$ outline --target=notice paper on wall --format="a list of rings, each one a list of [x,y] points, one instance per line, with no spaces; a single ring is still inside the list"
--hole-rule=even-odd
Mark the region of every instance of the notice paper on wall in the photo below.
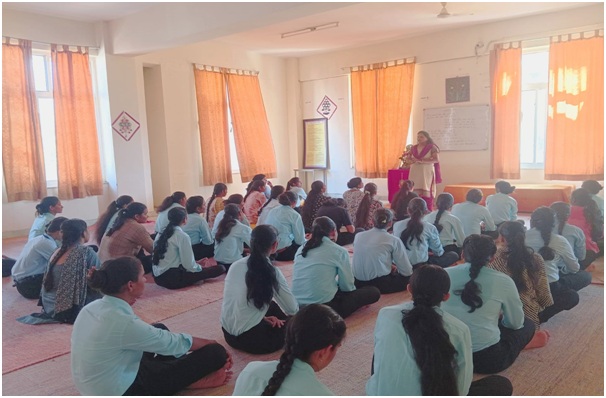
[[[440,150],[465,151],[484,150],[488,150],[489,134],[491,130],[490,115],[490,109],[489,105],[477,105],[475,106],[465,106],[453,107],[431,108],[424,109],[424,130],[428,132],[436,144],[439,146]]]

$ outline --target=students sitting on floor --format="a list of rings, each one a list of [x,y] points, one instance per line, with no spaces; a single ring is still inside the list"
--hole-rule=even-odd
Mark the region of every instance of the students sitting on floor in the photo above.
[[[155,283],[160,286],[170,289],[178,289],[192,285],[197,282],[206,279],[218,277],[225,272],[225,267],[219,264],[206,266],[206,260],[195,260],[189,236],[181,229],[187,220],[186,210],[180,207],[176,207],[168,211],[168,224],[161,233],[157,235],[154,243],[153,264],[153,272]]]
[[[152,272],[152,264],[153,242],[147,230],[143,225],[147,222],[148,216],[148,209],[144,204],[137,202],[133,202],[124,209],[118,212],[119,216],[114,224],[107,232],[101,243],[99,251],[99,258],[101,262],[124,256],[136,256],[141,262],[146,273]]]
[[[250,255],[237,261],[232,264],[225,280],[221,313],[221,324],[226,343],[235,348],[253,354],[265,354],[277,351],[283,347],[287,315],[294,315],[298,310],[298,305],[282,272],[272,264],[269,256],[276,252],[278,244],[278,235],[276,229],[269,225],[260,225],[253,230],[251,238],[251,248]]]
[[[467,192],[466,202],[455,204],[452,209],[452,214],[461,220],[466,238],[467,237],[473,234],[486,234],[496,239],[498,235],[494,222],[490,213],[487,208],[479,204],[482,199],[483,195],[482,191],[478,189],[472,189]]]
[[[210,229],[207,222],[202,215],[206,210],[204,200],[202,196],[191,196],[186,203],[186,209],[188,214],[186,223],[183,227],[183,231],[190,237],[195,260],[199,260],[203,258],[209,258],[214,256],[214,241],[212,237]]]
[[[302,187],[302,182],[299,177],[293,177],[287,182],[286,191],[291,191],[297,195],[297,201],[295,207],[296,210],[300,208],[302,204],[301,202],[307,199],[307,194]]]
[[[366,230],[373,228],[374,224],[374,215],[377,210],[383,208],[383,206],[381,202],[375,199],[377,192],[377,186],[373,183],[367,183],[364,187],[364,195],[358,207],[355,218],[356,220],[354,226]]]
[[[427,206],[426,201],[421,198],[413,198],[409,203],[407,212],[410,217],[404,220],[396,222],[393,226],[393,235],[400,238],[404,244],[408,258],[414,270],[420,265],[426,263],[436,264],[444,268],[453,264],[460,258],[456,252],[445,252],[440,241],[438,232],[435,226],[422,219],[427,212]],[[434,254],[429,256],[429,249]]]
[[[412,199],[419,196],[417,193],[413,192],[414,184],[413,180],[405,180],[400,182],[400,188],[393,198],[391,204],[391,209],[395,214],[395,221],[400,221],[405,219],[409,217],[407,212],[408,204]]]
[[[312,225],[313,221],[316,217],[317,212],[320,207],[330,198],[324,195],[326,190],[326,186],[323,182],[318,180],[313,182],[310,190],[304,204],[301,208],[301,213],[302,219],[306,232],[310,232]]]
[[[252,182],[248,191],[244,197],[244,202],[243,210],[250,222],[253,226],[257,224],[258,219],[259,215],[259,211],[266,202],[268,200],[264,194],[265,188],[265,184],[262,180],[258,180]]]
[[[499,228],[499,235],[498,243],[503,245],[497,249],[496,254],[487,267],[499,271],[511,277],[515,284],[522,303],[525,317],[533,321],[536,331],[533,338],[526,348],[542,347],[547,344],[550,334],[545,330],[539,330],[540,321],[539,314],[542,310],[554,304],[550,291],[543,258],[525,245],[525,238],[526,230],[521,223],[513,221],[505,221]]]
[[[578,291],[591,283],[591,274],[580,269],[578,261],[574,254],[571,246],[565,238],[552,232],[555,224],[555,215],[550,208],[542,206],[538,208],[531,214],[530,225],[531,229],[526,234],[525,243],[544,259],[547,276],[554,304],[539,313],[539,319],[542,324],[547,321],[554,315],[564,310],[570,310],[578,304],[579,300]]]
[[[58,198],[54,196],[50,196],[42,199],[40,203],[36,207],[36,215],[28,236],[28,241],[43,234],[47,225],[58,213],[62,213],[63,209],[63,206]]]
[[[509,182],[505,181],[498,181],[495,185],[495,189],[496,193],[493,195],[489,195],[486,199],[486,207],[490,213],[497,228],[502,223],[506,221],[516,221],[517,219],[518,208],[517,201],[509,195],[515,190],[516,186],[511,186]]]
[[[97,244],[100,246],[103,238],[108,230],[113,226],[115,222],[118,217],[120,210],[125,209],[129,204],[134,202],[134,200],[131,196],[127,195],[123,195],[118,197],[115,201],[111,202],[104,213],[100,215],[96,223],[96,227],[95,236]]]
[[[586,244],[587,255],[590,259],[596,257],[601,252],[597,242],[603,242],[604,221],[595,202],[591,198],[588,191],[582,188],[573,191],[571,195],[571,213],[568,222],[572,225],[579,227],[584,232]]]
[[[434,225],[439,233],[439,238],[445,252],[455,252],[460,257],[463,242],[465,238],[465,234],[463,230],[463,226],[460,220],[450,212],[454,203],[454,197],[449,193],[441,193],[436,200],[436,206],[438,210],[436,210],[425,216],[424,220]]]
[[[243,208],[243,201],[244,197],[240,194],[233,194],[223,201],[224,206],[223,208],[229,204],[233,204],[237,205],[241,213],[239,221],[243,224],[250,227],[250,223],[245,215],[242,210]],[[217,230],[218,230],[218,226],[222,219],[224,215],[224,210],[221,210],[216,216],[214,224],[213,224],[211,232],[213,237],[216,236]]]
[[[320,217],[325,216],[331,219],[335,224],[337,228],[338,236],[336,243],[341,246],[353,243],[356,231],[351,221],[348,213],[346,209],[347,207],[344,199],[331,199],[327,201],[321,206],[316,214],[316,217]],[[359,228],[356,232],[362,232],[363,228]]]
[[[266,198],[266,199],[270,199],[271,189],[274,185],[268,180],[264,174],[258,174],[252,177],[252,179],[247,186],[246,190],[247,194],[250,190],[255,181],[262,181],[264,184],[264,194]]]
[[[168,218],[168,212],[175,207],[184,209],[186,204],[187,198],[185,193],[180,191],[175,191],[172,195],[165,198],[161,204],[161,205],[156,208],[157,216],[155,227],[155,233],[157,234],[163,231],[169,223]]]
[[[231,376],[232,359],[226,349],[214,341],[181,333],[172,333],[162,324],[148,324],[137,317],[131,307],[143,293],[146,281],[143,269],[138,260],[132,257],[122,257],[105,262],[101,268],[91,273],[88,279],[89,285],[103,293],[105,297],[88,305],[80,312],[73,327],[71,341],[71,367],[73,380],[81,395],[172,395],[186,388],[210,388],[226,384]]]
[[[298,251],[296,255],[293,268],[292,291],[300,306],[316,303],[328,305],[336,311],[341,317],[346,318],[358,309],[366,305],[376,302],[380,299],[380,292],[375,286],[366,286],[356,290],[348,251],[335,243],[338,234],[335,223],[329,218],[320,216],[314,220],[311,237]]]
[[[362,179],[359,177],[355,177],[350,179],[347,184],[348,190],[343,193],[343,198],[347,204],[347,210],[349,214],[352,224],[355,224],[357,211],[360,203],[364,196],[362,189],[364,186]]]
[[[271,188],[270,197],[265,203],[258,211],[258,217],[257,224],[265,224],[266,222],[267,216],[272,209],[276,207],[280,206],[278,198],[281,194],[285,192],[285,188],[281,185],[277,185]]]
[[[450,293],[451,298],[442,305],[443,310],[464,322],[470,328],[473,356],[474,372],[484,374],[496,373],[508,368],[531,340],[535,332],[535,327],[531,319],[525,319],[522,304],[515,283],[509,276],[489,268],[485,267],[497,252],[493,239],[487,236],[474,234],[466,238],[463,245],[463,258],[467,263],[446,269],[451,281]]]
[[[331,363],[346,334],[346,325],[342,318],[330,308],[324,305],[312,304],[300,310],[290,321],[287,327],[284,349],[279,361],[259,362],[251,362],[245,367],[237,378],[233,395],[241,396],[268,395],[288,395],[325,396],[335,395],[326,386],[319,381],[315,374],[323,369]]]
[[[223,211],[224,212],[217,226],[217,231],[215,237],[214,259],[228,271],[232,263],[242,258],[244,251],[244,244],[249,245],[252,231],[250,227],[241,223],[243,215],[239,206],[231,203],[226,205]]]
[[[467,395],[512,395],[512,386],[509,380],[501,376],[492,376],[473,382],[473,367],[471,337],[468,326],[455,317],[440,309],[440,304],[449,300],[450,280],[446,271],[436,265],[423,265],[414,272],[407,289],[412,295],[412,302],[382,308],[377,317],[374,335],[374,350],[372,374],[366,385],[366,395],[418,396],[423,395],[444,396]]]
[[[213,192],[208,202],[206,216],[206,220],[210,228],[213,228],[215,221],[215,219],[219,212],[223,210],[224,206],[223,199],[227,194],[227,186],[222,183],[216,183],[213,188]]]
[[[386,231],[393,223],[393,214],[390,210],[382,208],[375,211],[374,228],[357,234],[354,240],[354,252],[352,268],[355,279],[355,284],[357,288],[370,285],[378,288],[382,294],[404,291],[413,270],[402,241]]]
[[[585,189],[589,192],[591,199],[595,202],[598,207],[598,209],[602,218],[604,217],[604,198],[599,196],[598,197],[599,192],[603,189],[603,186],[594,180],[587,180],[582,183],[581,188]]]
[[[305,231],[300,214],[293,209],[296,204],[296,195],[289,191],[280,195],[278,199],[280,205],[272,210],[269,214],[266,220],[266,224],[274,226],[278,232],[278,246],[275,259],[279,261],[292,261],[297,251],[301,245],[305,243]]]
[[[586,269],[597,257],[597,253],[593,251],[587,251],[586,246],[586,240],[585,235],[582,229],[574,225],[569,224],[568,221],[571,211],[571,207],[568,203],[562,202],[553,202],[550,207],[554,213],[556,220],[556,225],[554,226],[553,233],[563,236],[570,244],[573,250],[575,256],[579,262],[580,269]]]
[[[49,263],[51,256],[61,242],[62,237],[61,228],[62,223],[68,219],[64,217],[56,217],[47,225],[45,233],[30,240],[26,243],[21,253],[12,269],[12,276],[14,285],[19,293],[24,297],[30,299],[38,299],[40,296],[44,274]]]

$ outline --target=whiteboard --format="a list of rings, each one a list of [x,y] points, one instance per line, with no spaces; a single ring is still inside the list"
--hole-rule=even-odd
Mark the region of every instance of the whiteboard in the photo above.
[[[484,150],[488,149],[488,139],[491,128],[490,119],[490,109],[489,105],[480,105],[476,106],[431,108],[424,109],[424,130],[428,132],[431,137],[441,150],[454,150],[463,151]]]

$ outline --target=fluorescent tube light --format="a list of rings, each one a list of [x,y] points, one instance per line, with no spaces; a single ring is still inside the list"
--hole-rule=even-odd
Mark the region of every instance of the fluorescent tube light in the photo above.
[[[281,34],[281,38],[285,38],[298,35],[305,34],[317,31],[326,29],[335,28],[339,26],[339,22],[332,22],[326,24],[310,27],[304,28],[299,30],[283,33]]]

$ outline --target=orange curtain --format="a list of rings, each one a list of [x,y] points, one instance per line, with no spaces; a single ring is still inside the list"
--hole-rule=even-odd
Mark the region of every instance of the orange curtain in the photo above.
[[[406,143],[410,118],[415,65],[410,63],[400,65],[381,67],[376,70],[369,70],[351,71],[352,110],[354,130],[355,164],[356,175],[367,178],[385,178],[389,169],[394,167],[400,154]]]
[[[200,139],[203,170],[203,184],[208,185],[213,185],[218,182],[233,183],[230,157],[227,106],[227,99],[225,93],[225,78],[223,73],[197,69],[194,65],[194,70]]]
[[[53,71],[53,93],[54,97],[58,171],[58,196],[63,199],[70,199],[103,194],[103,185],[92,86],[88,55],[78,46],[78,51],[72,52],[65,46],[51,45],[51,52]]]
[[[248,182],[257,174],[265,174],[267,178],[273,178],[277,176],[277,169],[274,148],[259,83],[258,76],[227,73],[227,87],[236,147],[242,182]]]
[[[38,200],[46,195],[46,181],[44,167],[44,158],[33,72],[31,41],[19,40],[18,45],[2,44],[2,113],[2,155],[5,185],[8,202],[24,200]]]
[[[592,38],[572,40],[550,44],[549,73],[548,113],[546,143],[545,180],[583,180],[587,179],[604,180],[604,39],[597,36]]]
[[[521,67],[522,51],[520,47],[504,49],[498,44],[490,54],[492,133],[492,151],[491,178],[520,179],[520,146],[521,82]]]

